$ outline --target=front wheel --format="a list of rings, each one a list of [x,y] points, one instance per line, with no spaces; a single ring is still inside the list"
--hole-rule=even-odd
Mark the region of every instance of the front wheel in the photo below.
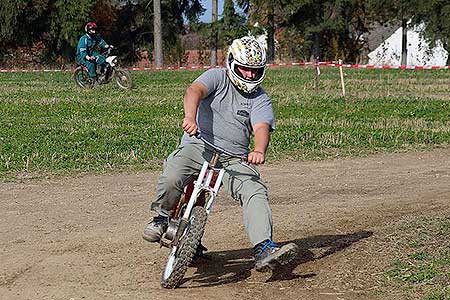
[[[207,220],[207,215],[206,210],[202,207],[198,206],[193,208],[189,222],[183,234],[180,239],[178,246],[173,246],[170,253],[164,270],[162,275],[161,284],[164,288],[175,288],[180,285],[185,273],[195,254],[202,238]]]
[[[133,85],[131,76],[129,72],[125,70],[121,69],[115,69],[114,76],[116,82],[119,88],[124,89],[131,89]]]

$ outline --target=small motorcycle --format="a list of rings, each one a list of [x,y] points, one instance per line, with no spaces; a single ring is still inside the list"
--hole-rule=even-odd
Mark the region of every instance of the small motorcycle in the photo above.
[[[210,214],[219,190],[225,170],[217,167],[217,163],[220,156],[224,154],[230,157],[240,158],[243,162],[248,158],[230,153],[223,149],[217,147],[198,135],[199,138],[214,151],[212,159],[203,163],[201,170],[196,181],[192,180],[185,188],[176,208],[172,211],[167,230],[161,238],[160,245],[171,249],[161,279],[161,285],[165,288],[175,288],[180,285],[183,278],[190,264],[195,256],[201,256],[205,248],[201,243],[208,215]]]
[[[106,62],[106,66],[104,72],[100,72],[98,65],[97,68],[97,73],[99,75],[96,83],[89,77],[89,73],[88,69],[86,65],[80,65],[74,70],[73,78],[77,85],[81,88],[86,89],[90,89],[94,87],[99,84],[105,84],[110,83],[113,79],[119,88],[124,89],[131,89],[133,85],[132,79],[130,73],[127,71],[118,67],[117,64],[117,56],[110,55],[113,48],[112,46],[107,49],[101,54],[105,57]]]

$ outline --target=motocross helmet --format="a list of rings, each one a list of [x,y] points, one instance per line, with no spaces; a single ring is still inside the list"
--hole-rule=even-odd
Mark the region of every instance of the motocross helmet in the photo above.
[[[246,36],[239,39],[234,40],[228,50],[226,62],[227,74],[235,87],[245,93],[250,93],[254,92],[265,78],[266,60],[266,50],[254,37]],[[251,79],[246,79],[237,68],[239,67],[243,67],[247,69],[255,69],[256,73],[255,77]]]
[[[96,36],[97,24],[93,22],[88,22],[85,27],[85,29],[86,33],[92,37]]]

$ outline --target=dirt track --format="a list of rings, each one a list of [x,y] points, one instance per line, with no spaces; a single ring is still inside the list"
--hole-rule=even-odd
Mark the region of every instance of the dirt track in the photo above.
[[[252,270],[251,250],[242,225],[240,207],[234,202],[222,194],[208,223],[204,242],[209,249],[210,259],[189,270],[184,284],[179,289],[167,291],[160,287],[159,280],[167,251],[141,240],[141,231],[149,216],[148,205],[153,193],[157,173],[124,174],[0,184],[0,299],[152,299],[261,299],[269,295],[273,299],[393,299],[388,290],[383,292],[378,276],[390,262],[383,249],[377,242],[391,222],[408,215],[432,214],[450,210],[450,148],[430,152],[371,156],[366,158],[346,159],[318,162],[287,162],[261,167],[262,174],[270,189],[274,222],[274,239],[280,242],[295,241],[302,250],[294,264],[276,274],[261,274]]]

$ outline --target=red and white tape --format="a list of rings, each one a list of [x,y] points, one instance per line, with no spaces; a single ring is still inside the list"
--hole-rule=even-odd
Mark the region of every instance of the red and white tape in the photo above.
[[[405,66],[373,65],[351,64],[342,64],[331,62],[321,62],[317,63],[311,62],[289,62],[287,63],[273,63],[266,65],[269,67],[301,66],[312,66],[339,67],[357,69],[396,69],[419,70],[444,69],[450,69],[450,66]],[[195,65],[193,66],[187,66],[149,67],[132,67],[126,68],[127,70],[142,71],[171,70],[194,70],[201,69],[220,68],[223,66],[205,66]],[[0,73],[13,72],[70,72],[74,70],[43,69],[0,69]]]
[[[310,65],[314,66],[318,64],[319,66],[334,67],[338,67],[358,69],[415,69],[419,70],[436,69],[450,69],[450,66],[425,66],[427,65],[419,66],[406,66],[398,65],[394,66],[384,65],[373,65],[351,64],[342,64],[330,62],[321,62],[317,63],[311,62],[295,62],[291,63],[269,64],[267,65],[272,67],[285,66],[305,66]]]
[[[185,70],[204,69],[217,68],[221,68],[224,66],[208,66],[195,65],[191,66],[178,66],[158,67],[130,67],[126,69],[128,70],[141,71],[152,70],[150,71],[159,70]]]
[[[65,72],[70,71],[72,70],[67,70],[49,69],[0,69],[0,73],[15,72],[24,72],[28,73],[33,72]]]
[[[381,65],[369,65],[353,64],[349,64],[327,63],[320,63],[318,64],[322,66],[337,67],[349,68],[360,69],[403,69],[414,70],[412,69],[418,70],[439,69],[450,69],[450,66],[425,66],[427,65],[419,66],[405,66],[399,65],[395,66]]]

